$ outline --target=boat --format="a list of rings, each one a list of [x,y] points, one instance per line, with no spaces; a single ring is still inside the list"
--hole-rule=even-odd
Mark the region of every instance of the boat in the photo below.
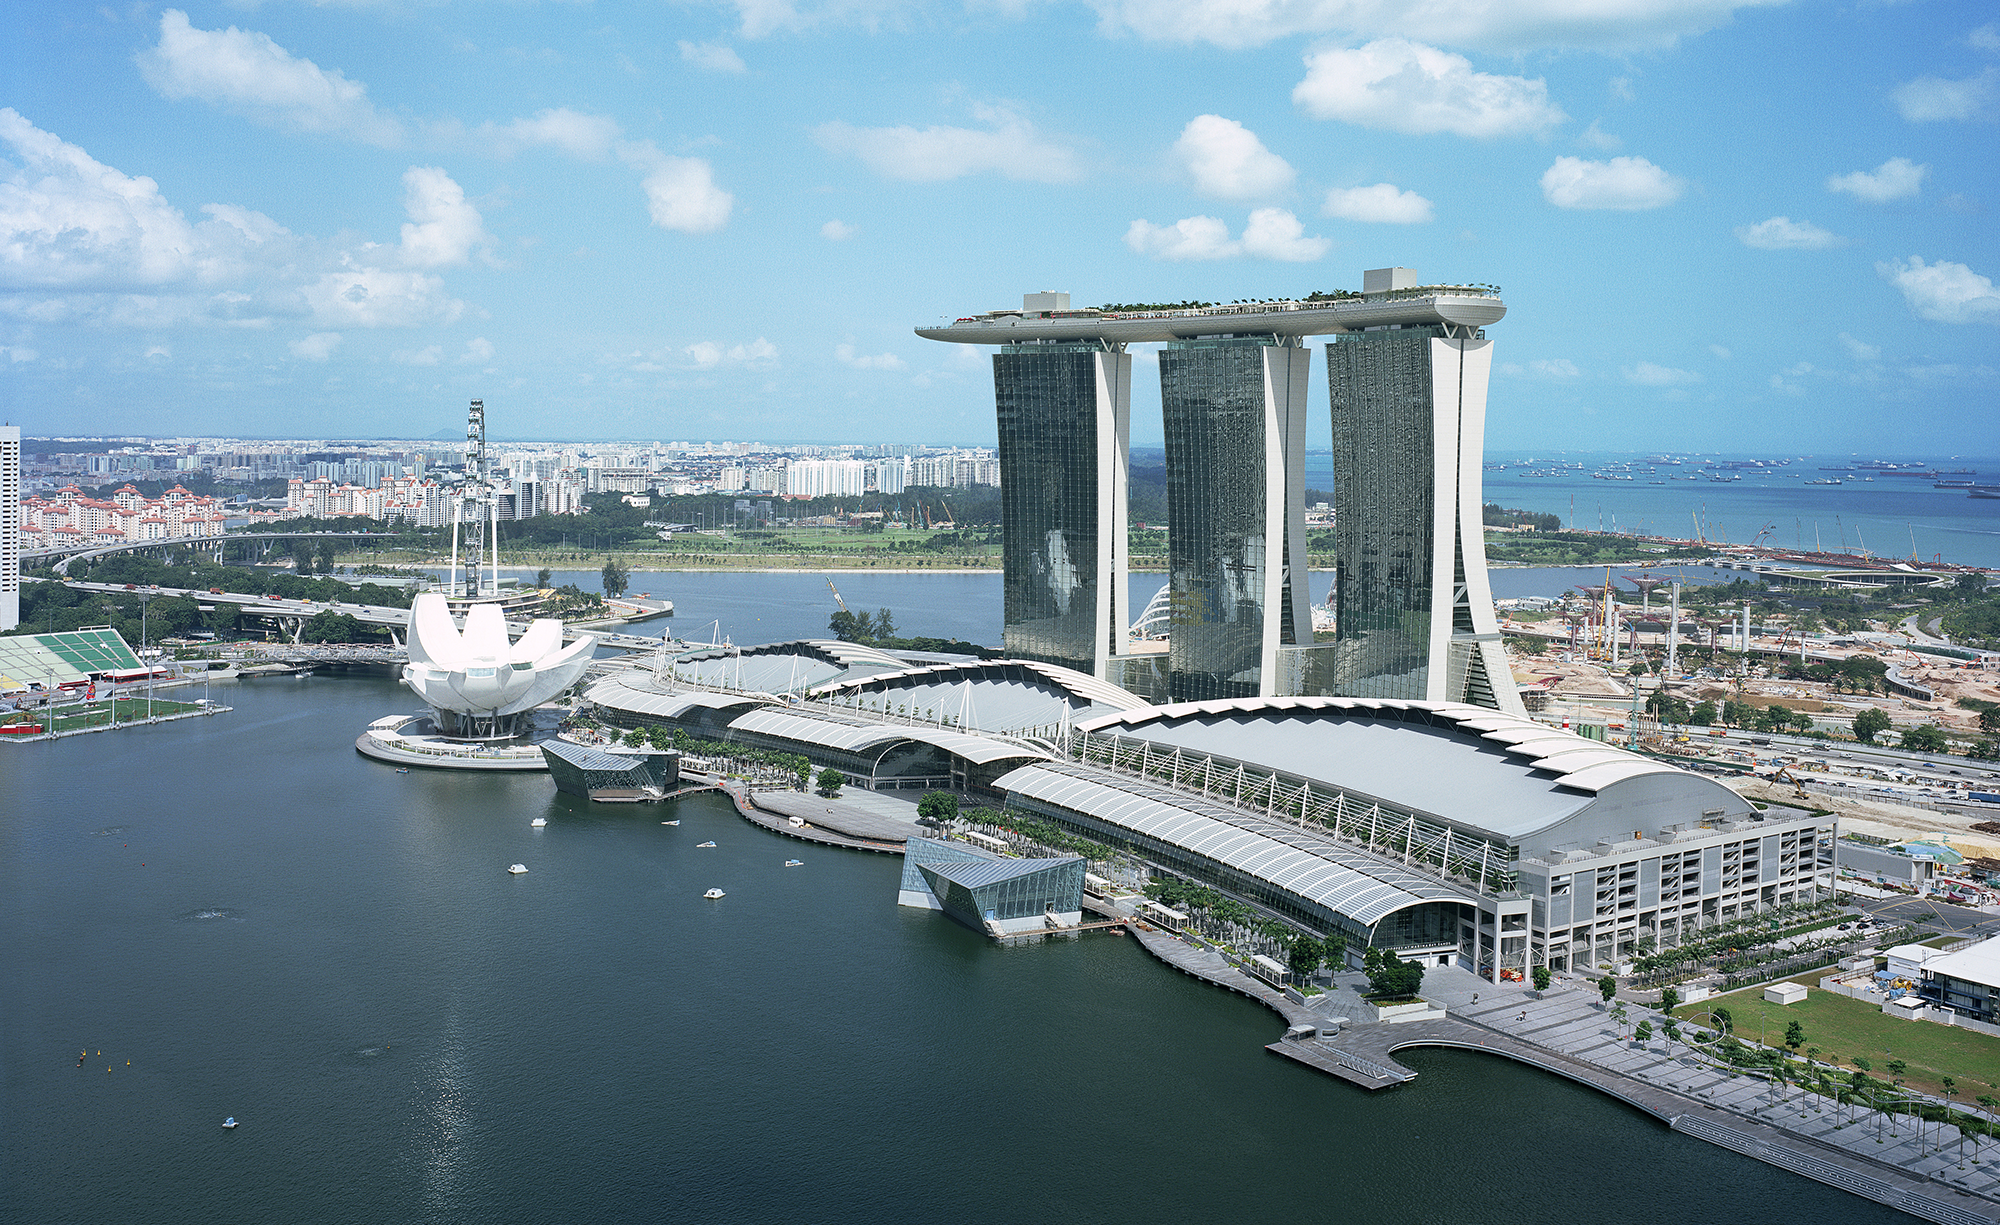
[[[1985,499],[2000,499],[2000,486],[1973,486],[1968,491],[1968,496],[1972,498]]]
[[[713,841],[707,841],[702,843],[697,844],[697,848],[713,848],[717,846],[717,843]]]
[[[409,774],[409,768],[397,768],[396,773],[401,774]]]
[[[1842,480],[1838,478],[1809,479],[1803,483],[1809,485],[1830,485],[1837,486],[1843,484]]]
[[[546,826],[547,822],[546,818],[538,817],[531,821],[531,828],[542,828]]]
[[[792,859],[785,860],[784,866],[788,868],[791,867],[802,866],[803,862],[802,860]]]
[[[673,820],[663,821],[659,823],[665,826],[678,826],[681,822],[677,819]]]
[[[235,1129],[238,1125],[238,1121],[232,1116],[226,1118],[221,1126],[226,1129]]]
[[[710,900],[723,898],[726,894],[720,888],[711,888],[704,893],[703,897]]]
[[[530,870],[523,864],[519,863],[515,863],[506,870],[511,874],[525,874]]]

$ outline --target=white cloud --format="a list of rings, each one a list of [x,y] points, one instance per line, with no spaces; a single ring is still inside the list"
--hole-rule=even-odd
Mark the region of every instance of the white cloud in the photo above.
[[[38,352],[32,349],[16,346],[0,346],[0,356],[4,356],[9,363],[22,363],[35,361],[38,356]]]
[[[1289,262],[1309,262],[1321,258],[1331,246],[1329,239],[1303,236],[1303,224],[1289,210],[1265,208],[1252,211],[1240,240],[1231,238],[1227,224],[1219,219],[1202,215],[1183,219],[1170,226],[1157,226],[1142,219],[1131,222],[1124,240],[1129,249],[1155,259],[1173,261],[1199,261],[1241,257],[1261,258]]]
[[[1404,0],[1086,0],[1100,15],[1101,27],[1109,33],[1130,32],[1147,39],[1175,42],[1206,42],[1229,48],[1252,47],[1295,36],[1324,34],[1355,38],[1390,35],[1487,50],[1516,51],[1550,47],[1613,49],[1665,46],[1726,23],[1737,9],[1779,3],[1783,0],[1456,0],[1452,3],[1411,4]],[[756,7],[792,7],[781,0]]]
[[[1929,169],[1928,165],[1915,163],[1904,157],[1893,157],[1872,172],[1858,171],[1843,175],[1830,176],[1826,181],[1828,191],[1849,194],[1871,203],[1882,203],[1917,194]]]
[[[1644,386],[1669,387],[1702,382],[1702,376],[1695,372],[1663,366],[1641,360],[1633,366],[1620,368],[1622,375],[1629,382]]]
[[[939,182],[982,173],[997,173],[1014,180],[1050,183],[1075,181],[1082,174],[1073,150],[1041,135],[1025,118],[1005,107],[976,106],[975,117],[990,126],[984,130],[949,126],[857,128],[840,121],[824,124],[813,130],[814,139],[828,152],[855,156],[876,173],[888,178],[917,182]]]
[[[1579,134],[1578,143],[1590,148],[1606,151],[1614,151],[1622,147],[1623,142],[1621,138],[1603,131],[1600,125],[1602,121],[1594,119],[1585,131]]]
[[[1881,355],[1881,347],[1862,341],[1846,332],[1838,334],[1838,339],[1851,357],[1858,361],[1877,361]]]
[[[137,55],[138,66],[146,82],[168,100],[193,99],[231,108],[272,126],[290,130],[344,135],[374,145],[393,146],[404,140],[402,123],[378,110],[367,97],[365,86],[289,53],[264,34],[235,28],[207,31],[193,27],[185,13],[170,8],[161,15],[159,43]]]
[[[1431,222],[1434,217],[1432,202],[1413,191],[1401,190],[1389,183],[1381,183],[1372,186],[1329,190],[1322,211],[1327,215],[1356,222],[1394,224],[1418,224]]]
[[[684,347],[683,352],[696,368],[709,369],[728,364],[760,369],[774,364],[778,355],[777,347],[762,336],[753,341],[728,347],[712,341],[701,341]]]
[[[476,337],[466,343],[465,352],[458,358],[459,364],[479,364],[491,361],[495,354],[495,348],[490,341],[482,337]]]
[[[516,119],[505,125],[484,124],[475,133],[476,141],[497,157],[510,157],[521,149],[541,147],[554,148],[583,160],[602,160],[620,137],[621,128],[613,119],[562,108],[541,110],[531,117]]]
[[[1989,52],[2000,52],[2000,23],[1989,23],[1970,32],[1967,37],[1968,44],[1977,49]]]
[[[316,321],[335,327],[401,327],[456,320],[463,313],[464,303],[448,298],[440,278],[418,272],[355,266],[325,274],[300,290]]]
[[[1542,193],[1551,204],[1568,209],[1601,209],[1636,211],[1661,207],[1678,200],[1685,188],[1685,183],[1642,157],[1617,157],[1601,162],[1560,155],[1541,179]]]
[[[1171,226],[1157,226],[1142,219],[1133,220],[1123,241],[1132,251],[1155,259],[1177,261],[1224,259],[1240,254],[1240,246],[1230,238],[1227,223],[1217,218],[1201,215],[1182,219]]]
[[[412,167],[404,173],[405,208],[412,221],[401,226],[401,245],[404,261],[416,267],[431,268],[465,263],[474,246],[490,243],[477,209],[465,200],[463,189],[439,167]]]
[[[1307,75],[1293,91],[1293,101],[1313,117],[1412,134],[1448,132],[1467,137],[1485,138],[1541,132],[1567,118],[1548,98],[1545,81],[1478,73],[1465,57],[1399,38],[1384,38],[1353,49],[1333,47],[1306,54]]]
[[[1268,197],[1286,190],[1296,178],[1293,168],[1281,157],[1271,152],[1255,134],[1236,121],[1207,113],[1190,121],[1174,145],[1174,151],[1193,178],[1197,190],[1205,195],[1234,200]]]
[[[1990,67],[1962,81],[1926,76],[1907,82],[1891,91],[1891,97],[1903,118],[1913,122],[1964,120],[1983,116],[2000,90],[2000,70]]]
[[[326,362],[342,342],[341,333],[322,332],[308,335],[290,342],[287,348],[294,356],[306,361]]]
[[[1554,381],[1566,381],[1581,377],[1581,371],[1570,359],[1534,359],[1524,366],[1517,363],[1503,363],[1498,368],[1500,373],[1513,377],[1522,377]]]
[[[884,353],[876,355],[860,355],[852,343],[844,343],[836,347],[835,354],[839,361],[854,368],[891,371],[904,369],[906,364],[903,359],[892,353]]]
[[[439,364],[442,359],[442,348],[438,345],[429,345],[420,349],[395,351],[391,355],[391,359],[402,364],[417,366],[433,366]]]
[[[1730,360],[1734,357],[1732,351],[1722,345],[1712,343],[1707,346],[1710,352],[1717,357],[1724,360]]]
[[[162,344],[157,344],[147,347],[143,354],[143,358],[147,360],[157,359],[164,360],[171,360],[172,356],[171,346]]]
[[[1900,290],[1913,310],[1922,318],[1945,323],[2000,323],[2000,292],[1989,277],[1975,273],[1967,265],[1941,260],[1927,264],[1920,257],[1912,256],[1906,261],[1876,264],[1878,272]]]
[[[708,233],[725,227],[733,207],[733,196],[716,185],[711,164],[704,159],[666,156],[649,142],[627,142],[618,146],[619,156],[630,165],[646,173],[641,185],[646,194],[651,220],[661,228],[691,233]]]
[[[682,60],[709,71],[738,74],[746,72],[746,65],[737,53],[728,45],[679,41],[678,46]]]
[[[821,236],[831,241],[844,241],[858,234],[860,227],[835,219],[830,219],[820,229]]]
[[[1769,250],[1822,250],[1846,245],[1847,240],[1808,221],[1795,221],[1785,216],[1777,216],[1752,225],[1735,227],[1734,233],[1743,244],[1753,248]]]

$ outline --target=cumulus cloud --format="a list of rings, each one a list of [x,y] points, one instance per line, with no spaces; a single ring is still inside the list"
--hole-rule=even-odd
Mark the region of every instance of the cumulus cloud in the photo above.
[[[1695,372],[1641,361],[1632,366],[1621,368],[1621,373],[1627,381],[1641,386],[1670,387],[1702,382],[1702,376]]]
[[[842,221],[838,219],[830,219],[820,229],[821,236],[831,241],[844,241],[856,235],[859,231],[859,227]]]
[[[854,156],[883,177],[914,182],[939,182],[982,173],[996,173],[1015,180],[1050,183],[1074,181],[1082,176],[1078,160],[1071,148],[1041,135],[1024,117],[1005,107],[978,106],[974,116],[989,127],[978,129],[951,126],[859,128],[837,121],[821,125],[813,131],[814,140],[830,153]]]
[[[1209,216],[1187,217],[1169,226],[1155,225],[1142,219],[1133,221],[1123,239],[1134,252],[1156,259],[1172,261],[1200,261],[1242,257],[1260,258],[1288,262],[1309,262],[1321,258],[1331,245],[1328,239],[1305,236],[1303,224],[1289,210],[1266,208],[1252,211],[1240,239],[1232,239],[1226,222]]]
[[[754,368],[763,368],[775,363],[778,353],[777,347],[762,336],[756,340],[727,347],[712,341],[701,341],[684,347],[683,353],[697,369],[710,369],[725,365],[739,365]]]
[[[1901,292],[1913,310],[1922,318],[1945,323],[2000,323],[2000,293],[1990,278],[1975,272],[1964,264],[1940,260],[1927,264],[1921,257],[1911,256],[1905,261],[1877,263],[1877,271]]]
[[[746,72],[746,65],[737,53],[727,45],[678,41],[678,48],[682,60],[709,71],[737,74]]]
[[[1904,157],[1893,157],[1873,171],[1857,171],[1844,175],[1831,176],[1825,181],[1828,191],[1847,194],[1871,203],[1883,203],[1917,194],[1929,169],[1928,165],[1915,163]]]
[[[479,364],[491,361],[495,354],[495,348],[490,341],[482,337],[476,337],[466,343],[465,350],[458,359],[460,364]]]
[[[490,242],[478,210],[465,199],[463,189],[439,167],[412,167],[404,174],[405,208],[412,221],[401,226],[401,245],[404,261],[416,267],[430,268],[465,263],[473,247]]]
[[[1603,131],[1598,120],[1593,120],[1586,130],[1578,135],[1578,142],[1587,147],[1607,151],[1614,151],[1622,147],[1623,142],[1621,138]]]
[[[464,303],[450,299],[439,277],[412,271],[355,266],[324,274],[300,290],[316,321],[339,327],[405,327],[436,322],[451,323],[463,313]]]
[[[1255,134],[1236,121],[1207,113],[1189,121],[1174,146],[1174,152],[1190,174],[1199,193],[1225,199],[1249,199],[1274,195],[1289,187],[1296,175],[1292,167],[1281,157],[1271,152]]]
[[[1970,32],[1967,37],[1968,44],[1980,50],[1988,52],[2000,52],[2000,23],[1989,23]]]
[[[416,366],[434,366],[442,361],[442,347],[435,344],[412,350],[400,350],[392,352],[390,359],[402,364]]]
[[[1882,351],[1879,346],[1867,343],[1845,332],[1838,334],[1838,339],[1851,357],[1858,361],[1872,362],[1879,359]]]
[[[326,362],[342,342],[341,333],[322,332],[308,335],[290,342],[287,347],[294,356],[303,360],[318,362]]]
[[[1313,117],[1412,134],[1448,132],[1467,137],[1486,138],[1541,132],[1567,118],[1548,98],[1545,81],[1478,73],[1466,57],[1400,38],[1384,38],[1354,49],[1331,47],[1306,54],[1307,75],[1293,91],[1293,101]]]
[[[649,213],[655,226],[688,233],[708,233],[724,228],[733,208],[733,196],[716,185],[711,164],[704,159],[665,155],[649,142],[629,142],[619,145],[619,157],[645,174],[641,185],[647,197]]]
[[[231,27],[217,31],[194,28],[184,12],[170,8],[161,15],[158,44],[140,53],[136,60],[144,80],[162,96],[172,100],[193,99],[232,109],[270,126],[297,131],[338,134],[379,146],[395,146],[405,138],[400,121],[378,110],[367,96],[366,86],[289,53],[264,34]]]
[[[1726,23],[1737,9],[1779,3],[1783,0],[1458,0],[1449,4],[1411,4],[1401,0],[1089,0],[1106,31],[1171,42],[1205,42],[1231,49],[1258,46],[1289,37],[1326,34],[1357,38],[1390,35],[1479,49],[1511,52],[1550,47],[1616,49],[1665,46]],[[738,0],[745,5],[791,8],[785,0]]]
[[[1369,186],[1328,191],[1323,210],[1326,215],[1356,222],[1394,224],[1418,224],[1430,222],[1434,216],[1432,202],[1413,191],[1401,190],[1389,182]]]
[[[1642,157],[1616,157],[1604,162],[1560,155],[1541,179],[1542,193],[1551,204],[1565,209],[1600,209],[1636,211],[1661,207],[1676,201],[1686,188],[1684,182]]]
[[[1896,87],[1890,95],[1902,117],[1913,122],[1964,120],[1985,117],[2000,90],[2000,70],[1991,67],[1965,79],[1946,79],[1929,76],[1920,77]]]
[[[1769,250],[1822,250],[1846,245],[1847,240],[1808,221],[1795,221],[1785,216],[1777,216],[1752,225],[1736,227],[1734,233],[1743,244],[1753,248]]]
[[[1516,363],[1503,363],[1497,368],[1500,373],[1512,377],[1522,377],[1550,381],[1569,381],[1581,377],[1581,370],[1569,359],[1560,358],[1556,359],[1535,359],[1523,365]]]
[[[835,357],[844,364],[859,369],[894,371],[904,369],[906,364],[903,359],[892,353],[869,355],[860,354],[852,343],[843,343],[836,347]]]

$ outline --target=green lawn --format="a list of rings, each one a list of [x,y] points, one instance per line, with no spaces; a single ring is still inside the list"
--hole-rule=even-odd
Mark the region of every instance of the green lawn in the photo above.
[[[1677,1016],[1700,1023],[1702,1010],[1722,1006],[1730,1010],[1739,1039],[1759,1041],[1761,1018],[1763,1042],[1780,1045],[1787,1025],[1796,1019],[1806,1031],[1805,1048],[1819,1046],[1821,1060],[1852,1068],[1855,1056],[1870,1060],[1873,1077],[1888,1078],[1887,1061],[1900,1058],[1910,1066],[1905,1078],[1912,1086],[1941,1094],[1941,1078],[1948,1074],[1958,1081],[1958,1099],[1969,1102],[1982,1094],[2000,1095],[2000,1038],[1931,1022],[1900,1020],[1884,1015],[1877,1004],[1820,990],[1817,972],[1793,979],[1810,987],[1806,1000],[1786,1007],[1763,1002],[1760,988],[1740,991],[1677,1009]]]

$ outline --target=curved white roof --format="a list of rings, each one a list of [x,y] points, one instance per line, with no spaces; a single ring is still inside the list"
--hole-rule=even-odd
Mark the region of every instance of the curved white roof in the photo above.
[[[977,765],[1012,759],[1047,759],[1048,753],[1000,740],[942,729],[837,719],[772,707],[749,712],[730,723],[731,730],[741,730],[785,738],[803,744],[856,753],[889,746],[902,740],[933,745]]]
[[[762,699],[738,694],[705,691],[663,692],[650,688],[647,683],[650,679],[627,675],[614,675],[596,683],[586,691],[586,698],[593,703],[629,712],[670,719],[678,719],[697,709],[725,710],[764,704]]]
[[[1473,902],[1472,898],[1429,877],[1207,798],[1165,788],[1139,779],[1068,763],[1046,763],[1023,766],[995,780],[998,789],[1079,813],[1206,857],[1370,927],[1395,910],[1429,901]]]
[[[969,682],[976,690],[965,712],[968,727],[1006,732],[1028,727],[1053,726],[1069,718],[1144,708],[1146,701],[1124,689],[1081,672],[1045,662],[1009,658],[932,664],[842,677],[811,690],[811,697],[833,699],[875,689],[920,690],[943,712],[958,713],[964,685]]]
[[[1323,698],[1243,698],[1163,706],[1079,720],[1078,730],[1148,741],[1156,747],[1236,761],[1306,778],[1462,826],[1518,839],[1592,809],[1614,828],[1688,820],[1716,807],[1747,814],[1749,804],[1709,777],[1533,721],[1470,705],[1387,699]],[[1643,797],[1627,788],[1615,802],[1603,795],[1610,789],[1637,779],[1649,779]]]

